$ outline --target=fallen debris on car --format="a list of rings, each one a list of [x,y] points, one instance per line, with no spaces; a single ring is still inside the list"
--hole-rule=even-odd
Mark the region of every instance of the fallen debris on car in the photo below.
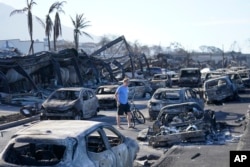
[[[215,116],[214,111],[208,110],[203,110],[199,104],[195,102],[185,102],[187,103],[182,103],[169,105],[162,108],[157,118],[151,127],[141,131],[136,139],[140,140],[144,140],[148,139],[149,145],[155,147],[172,145],[173,144],[183,142],[204,142],[209,134],[215,134],[216,128],[216,120]]]

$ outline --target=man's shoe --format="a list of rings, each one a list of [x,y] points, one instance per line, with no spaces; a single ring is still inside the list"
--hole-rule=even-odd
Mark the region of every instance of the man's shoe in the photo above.
[[[128,128],[135,128],[131,125],[128,125]]]

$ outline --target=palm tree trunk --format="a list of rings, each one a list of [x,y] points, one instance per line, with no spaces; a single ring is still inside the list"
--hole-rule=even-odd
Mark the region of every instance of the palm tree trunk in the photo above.
[[[48,50],[50,51],[51,50],[50,43],[50,37],[48,35]]]
[[[56,51],[56,41],[55,28],[54,29],[54,37],[53,35],[54,41],[53,40],[54,43],[54,51]]]

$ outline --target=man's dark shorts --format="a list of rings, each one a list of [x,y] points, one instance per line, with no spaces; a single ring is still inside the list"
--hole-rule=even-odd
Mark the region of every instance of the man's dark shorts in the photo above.
[[[127,102],[127,104],[120,104],[118,107],[118,115],[124,115],[124,113],[127,114],[127,112],[130,112],[130,106]]]

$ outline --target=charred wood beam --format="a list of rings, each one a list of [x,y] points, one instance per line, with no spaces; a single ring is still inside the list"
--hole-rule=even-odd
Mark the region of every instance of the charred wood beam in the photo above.
[[[17,71],[17,72],[27,78],[31,84],[35,91],[38,91],[38,89],[35,84],[34,82],[28,73],[18,64],[13,68]]]
[[[146,65],[147,69],[149,69],[149,64],[145,54],[140,55],[144,58]],[[143,70],[143,68],[141,67],[142,72]]]
[[[59,83],[59,85],[63,86],[62,78],[60,70],[60,65],[58,61],[57,61],[53,58],[51,58],[51,62],[53,66],[55,72],[56,72],[58,79],[57,83]]]
[[[5,74],[0,71],[0,79],[2,79],[3,87],[3,88],[5,92],[6,93],[10,93],[10,90],[7,78],[6,78]]]
[[[133,53],[131,48],[127,42],[124,36],[121,36],[116,39],[110,42],[99,49],[91,54],[89,55],[92,56],[99,55],[100,53],[114,45],[122,41],[124,42],[127,49],[129,53],[130,62],[132,71],[132,78],[134,78],[134,71],[135,73],[134,66]]]
[[[132,73],[132,78],[136,77],[135,76],[134,72],[135,74],[134,60],[134,55],[130,46],[125,39],[124,37],[124,42],[128,51],[129,51],[129,56],[131,65]]]
[[[98,55],[105,50],[118,43],[124,40],[125,39],[124,36],[121,36],[105,45],[91,54],[89,55],[92,56],[97,56]]]
[[[125,72],[124,68],[121,64],[121,63],[116,60],[112,60],[114,61],[112,63],[118,67],[120,70],[121,68],[122,74],[122,78],[126,77],[125,76]],[[113,74],[113,73],[112,72],[112,74]]]
[[[80,72],[79,67],[77,62],[79,61],[75,58],[71,58],[73,59],[71,60],[75,70],[78,77],[78,78],[80,85],[83,85],[83,79]]]

